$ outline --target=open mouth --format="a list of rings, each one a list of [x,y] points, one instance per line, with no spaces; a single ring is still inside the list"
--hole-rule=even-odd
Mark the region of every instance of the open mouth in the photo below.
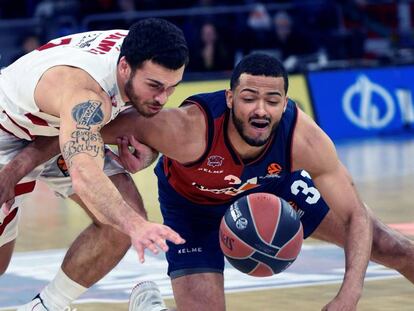
[[[250,125],[254,127],[259,129],[263,129],[267,128],[270,124],[270,121],[266,120],[251,120],[250,123]]]

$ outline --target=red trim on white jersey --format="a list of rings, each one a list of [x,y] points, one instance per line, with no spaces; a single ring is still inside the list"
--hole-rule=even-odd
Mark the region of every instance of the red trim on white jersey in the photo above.
[[[0,235],[3,234],[4,231],[7,225],[16,217],[18,209],[18,207],[16,207],[6,216],[3,222],[0,226]]]
[[[31,134],[29,130],[28,129],[24,127],[19,124],[8,115],[6,111],[3,111],[3,112],[13,124],[15,126],[25,133],[29,138],[29,140],[33,140],[35,136]],[[14,133],[15,133],[15,131],[11,131]]]
[[[35,179],[34,181],[27,182],[21,183],[15,186],[14,193],[15,191],[15,196],[17,196],[32,192],[34,190],[36,183]]]
[[[41,126],[49,126],[48,122],[41,118],[30,113],[26,113],[25,115],[33,124]]]

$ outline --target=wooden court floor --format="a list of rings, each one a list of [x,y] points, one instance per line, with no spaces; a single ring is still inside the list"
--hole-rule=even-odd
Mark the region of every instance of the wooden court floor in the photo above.
[[[362,197],[380,219],[389,224],[404,223],[414,223],[414,209],[412,195],[414,188],[414,140],[396,141],[387,141],[365,142],[339,145],[338,150],[340,157],[351,172]],[[16,248],[18,252],[59,248],[66,248],[76,236],[89,222],[83,211],[78,207],[55,198],[44,186],[39,185],[35,194],[25,207]],[[226,294],[228,311],[257,310],[320,310],[337,292],[339,284],[331,285],[301,287]],[[366,311],[381,310],[414,310],[414,285],[402,278],[396,279],[366,282],[358,310]],[[155,191],[155,182],[150,169],[134,176],[149,211],[150,220],[161,221],[157,205]],[[128,310],[125,303],[117,304],[89,304],[73,305],[78,310]],[[173,301],[167,300],[168,306],[174,306]],[[304,243],[317,243],[313,239]]]

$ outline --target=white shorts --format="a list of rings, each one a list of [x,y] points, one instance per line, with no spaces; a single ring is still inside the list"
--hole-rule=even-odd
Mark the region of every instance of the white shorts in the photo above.
[[[50,189],[54,191],[58,196],[67,197],[74,194],[70,177],[65,164],[61,155],[59,155],[37,167],[23,179],[19,183],[15,189],[15,202],[10,213],[6,215],[0,209],[0,247],[15,239],[18,234],[18,223],[21,211],[19,207],[25,197],[33,191],[37,179],[46,183]],[[30,142],[15,137],[5,132],[0,129],[0,169],[5,165],[22,149]],[[127,173],[123,167],[109,157],[105,155],[104,171],[107,176],[111,176],[121,173]]]

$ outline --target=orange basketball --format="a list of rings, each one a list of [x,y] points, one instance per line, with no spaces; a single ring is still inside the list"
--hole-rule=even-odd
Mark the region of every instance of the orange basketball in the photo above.
[[[242,272],[250,275],[259,277],[270,276],[281,272],[290,266],[296,259],[301,249],[303,238],[303,229],[299,217],[293,208],[284,200],[274,195],[266,193],[255,193],[243,197],[234,202],[225,213],[221,222],[220,229],[220,245],[223,252],[228,261],[236,268]]]

